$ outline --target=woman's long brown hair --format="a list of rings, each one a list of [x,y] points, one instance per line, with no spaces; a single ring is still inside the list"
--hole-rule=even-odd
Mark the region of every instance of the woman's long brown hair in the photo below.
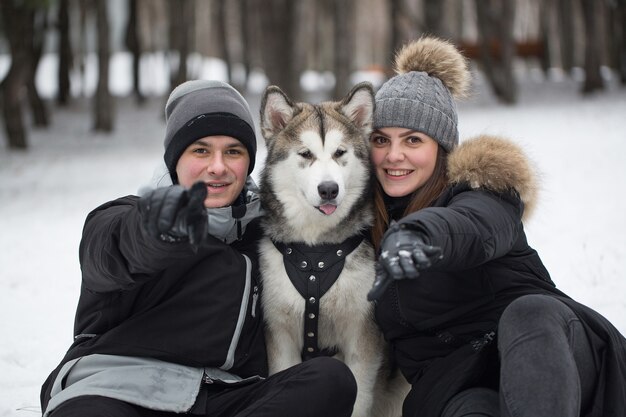
[[[408,214],[430,206],[441,194],[448,184],[447,167],[448,152],[440,146],[438,147],[437,158],[433,173],[423,186],[414,192],[411,200],[404,212],[403,217]],[[384,192],[380,184],[374,174],[374,224],[372,228],[372,241],[377,253],[383,236],[388,227],[390,222],[384,200]]]

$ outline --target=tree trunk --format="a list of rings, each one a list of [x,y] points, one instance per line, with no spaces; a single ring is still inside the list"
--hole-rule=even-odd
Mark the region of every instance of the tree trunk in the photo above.
[[[241,58],[244,71],[244,76],[242,82],[242,89],[245,90],[251,69],[251,60],[250,35],[251,31],[250,29],[251,19],[249,19],[249,0],[239,0],[239,14],[241,29],[242,54]]]
[[[389,0],[388,6],[389,8],[389,16],[390,32],[391,34],[389,48],[390,48],[389,53],[390,58],[388,62],[393,63],[395,62],[395,56],[398,51],[401,47],[403,43],[403,37],[400,29],[399,18],[401,14],[402,8],[402,0]]]
[[[322,0],[315,2],[309,2],[309,7],[308,12],[314,17],[313,34],[313,44],[312,48],[314,52],[313,57],[313,69],[320,71],[329,70],[333,68],[334,63],[334,47],[331,52],[326,46],[333,41],[333,36],[328,36],[333,34],[334,19],[333,14],[334,0]]]
[[[558,0],[558,11],[560,31],[560,42],[561,62],[563,70],[569,73],[574,66],[574,22],[572,2],[571,0]]]
[[[32,14],[32,19],[29,23],[28,31],[32,34],[31,41],[30,64],[26,83],[28,99],[33,117],[33,122],[36,127],[44,127],[49,126],[49,112],[37,89],[36,80],[37,69],[42,56],[45,33],[47,29],[47,8],[35,10]]]
[[[595,0],[581,0],[583,9],[583,13],[585,28],[585,61],[584,65],[585,73],[585,79],[582,91],[584,93],[588,93],[605,88],[600,71],[600,58],[599,53],[600,49],[598,24],[597,23],[598,18],[597,13],[598,8]]]
[[[140,86],[140,68],[142,48],[138,24],[139,5],[137,0],[128,0],[128,10],[129,16],[126,31],[125,41],[127,49],[131,52],[132,58],[132,68],[133,90],[137,103],[141,105],[145,102],[145,96],[142,94]]]
[[[512,31],[514,18],[515,5],[513,0],[476,0],[477,21],[480,37],[480,57],[485,74],[491,85],[495,95],[505,103],[512,104],[517,100],[517,87],[513,72],[513,61],[515,54],[515,45]]]
[[[78,6],[79,20],[79,39],[77,53],[78,57],[77,61],[81,82],[81,95],[85,97],[87,96],[87,78],[86,61],[88,54],[87,38],[88,36],[88,21],[90,12],[94,7],[93,0],[85,0],[74,3]]]
[[[2,97],[2,108],[8,145],[10,149],[27,149],[27,133],[24,123],[22,102],[26,79],[30,68],[30,59],[29,52],[32,46],[31,38],[32,34],[27,33],[29,25],[33,18],[33,11],[23,5],[16,5],[11,1],[0,1],[0,10],[3,21],[4,31],[9,45],[11,56],[11,64],[7,73],[0,86]]]
[[[98,77],[97,88],[94,97],[94,130],[98,131],[109,132],[113,131],[113,100],[109,88],[109,69],[110,47],[109,36],[110,32],[107,11],[107,0],[96,0],[95,4],[96,8],[97,44],[98,66]]]
[[[226,67],[227,82],[231,84],[233,79],[232,74],[232,60],[228,44],[227,24],[228,25],[226,6],[227,0],[217,0],[216,13],[217,36],[218,36],[217,42],[221,56],[225,63]]]
[[[172,91],[177,86],[188,80],[188,70],[187,59],[189,54],[191,41],[190,36],[193,26],[193,4],[192,0],[168,0],[170,21],[169,30],[170,52],[174,51],[177,58],[177,65],[171,69],[170,76],[170,82]]]
[[[619,70],[621,82],[622,84],[626,84],[626,0],[620,0],[619,5],[619,19],[617,25],[618,28],[621,28],[620,35],[621,42],[619,48]]]
[[[443,24],[444,20],[444,1],[440,0],[424,0],[423,4],[425,28],[425,31],[430,34],[438,36],[444,36],[444,28]]]
[[[262,38],[260,43],[263,59],[263,66],[270,84],[277,84],[292,100],[301,100],[302,94],[299,83],[300,74],[297,69],[295,57],[295,28],[297,27],[295,2],[291,0],[255,0],[255,10],[260,17]]]
[[[609,39],[611,43],[611,64],[616,70],[622,84],[626,84],[626,0],[619,0],[611,6],[610,15],[608,18],[610,22],[610,26]]]
[[[354,35],[354,3],[350,0],[334,0],[334,64],[335,84],[332,98],[337,99],[346,95],[349,91],[351,86],[350,77],[352,70],[351,66],[352,60],[352,55],[347,51],[353,51],[355,46]]]
[[[502,55],[500,63],[501,73],[503,81],[503,94],[502,98],[505,103],[513,104],[517,101],[518,90],[513,71],[513,66],[516,52],[516,48],[513,30],[515,18],[515,0],[502,0],[501,7],[501,14],[498,20],[498,31],[502,40]]]
[[[547,74],[552,65],[551,62],[551,46],[549,29],[551,28],[550,18],[552,14],[552,2],[541,2],[539,6],[540,32],[540,42],[542,46],[541,53],[539,58],[542,69],[545,74]]]
[[[58,80],[58,84],[57,103],[63,106],[68,104],[70,97],[70,73],[72,57],[70,38],[69,0],[59,0],[57,20],[59,37],[59,57]]]

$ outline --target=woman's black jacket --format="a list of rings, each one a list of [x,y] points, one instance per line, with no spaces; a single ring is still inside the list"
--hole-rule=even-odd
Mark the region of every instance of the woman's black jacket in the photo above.
[[[386,338],[391,344],[395,360],[408,381],[413,384],[415,403],[421,404],[423,417],[438,416],[447,399],[463,389],[478,385],[497,387],[499,364],[494,339],[501,314],[511,301],[525,294],[547,294],[557,297],[569,305],[580,318],[590,336],[603,378],[596,394],[596,410],[590,410],[586,416],[624,416],[626,397],[626,346],[624,339],[614,327],[594,311],[573,301],[555,287],[537,252],[528,245],[522,222],[525,207],[534,205],[536,186],[532,181],[532,169],[516,146],[498,138],[484,137],[465,142],[450,155],[448,167],[451,184],[433,206],[408,215],[399,221],[402,226],[419,232],[427,244],[442,247],[444,257],[416,279],[395,281],[376,305],[376,318]]]

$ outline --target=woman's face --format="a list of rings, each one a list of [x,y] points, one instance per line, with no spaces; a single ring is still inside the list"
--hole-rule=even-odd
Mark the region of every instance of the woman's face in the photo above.
[[[209,136],[200,139],[188,146],[179,159],[176,168],[177,177],[180,185],[189,189],[196,181],[203,181],[207,187],[207,196],[204,203],[207,208],[225,207],[231,205],[239,195],[245,185],[250,159],[249,154],[245,146],[238,140],[229,136]]]
[[[376,129],[371,135],[371,159],[375,169],[375,174],[385,193],[392,197],[404,197],[422,187],[433,174],[436,163],[438,148],[438,143],[428,135],[405,128],[391,127]]]

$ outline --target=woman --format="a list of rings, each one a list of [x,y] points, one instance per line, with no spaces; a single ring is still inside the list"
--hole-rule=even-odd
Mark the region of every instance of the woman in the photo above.
[[[166,105],[165,163],[171,183],[138,196],[127,196],[99,206],[87,217],[80,246],[82,285],[75,323],[74,343],[42,388],[42,415],[54,417],[165,417],[186,414],[213,416],[258,416],[327,415],[349,417],[356,397],[356,383],[349,369],[338,360],[325,358],[295,366],[268,378],[259,295],[257,241],[261,237],[258,221],[262,211],[256,189],[249,176],[254,167],[256,144],[253,120],[247,103],[235,89],[221,82],[198,80],[179,85],[171,94]]]
[[[556,288],[536,251],[527,244],[522,221],[535,204],[536,190],[532,169],[519,147],[503,139],[485,136],[458,144],[457,114],[454,99],[463,95],[470,79],[465,59],[450,43],[432,38],[423,38],[406,46],[397,56],[397,74],[378,90],[370,152],[375,176],[375,224],[371,235],[379,252],[377,278],[369,298],[376,299],[376,318],[392,348],[396,362],[413,387],[404,404],[403,417],[503,416],[528,417],[626,416],[626,342],[621,334],[599,314],[572,300]]]

